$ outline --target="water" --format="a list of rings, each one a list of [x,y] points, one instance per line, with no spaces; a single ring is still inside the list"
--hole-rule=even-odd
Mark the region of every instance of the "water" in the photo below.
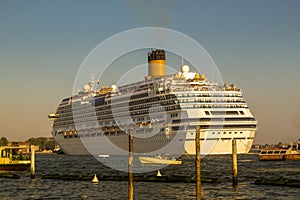
[[[50,174],[71,175],[90,175],[94,174],[105,175],[124,175],[125,173],[110,169],[89,156],[74,156],[50,154],[51,155],[39,154],[36,157],[36,180],[30,180],[30,172],[19,172],[21,179],[7,179],[1,178],[0,199],[72,199],[127,199],[127,182],[123,181],[119,182],[101,181],[97,184],[93,184],[89,181],[69,181],[45,179],[41,179],[42,175]],[[253,185],[254,181],[260,178],[287,178],[300,180],[300,162],[294,161],[287,161],[265,162],[258,161],[257,155],[238,155],[239,162],[238,166],[239,182],[238,188],[233,189],[231,179],[231,156],[207,156],[201,160],[201,176],[221,179],[221,183],[202,183],[202,199],[283,199],[287,200],[300,198],[300,188],[281,186],[265,186]],[[142,200],[159,199],[195,199],[195,183],[164,183],[142,182],[134,182],[134,199]],[[163,175],[183,175],[192,176],[195,174],[194,157],[184,157],[182,166],[175,165],[166,167],[160,170]],[[149,172],[148,174],[156,175],[156,172]]]

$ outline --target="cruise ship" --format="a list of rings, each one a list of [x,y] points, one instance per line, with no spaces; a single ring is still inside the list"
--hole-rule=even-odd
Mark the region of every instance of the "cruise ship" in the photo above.
[[[200,125],[200,136],[201,154],[230,154],[232,150],[232,140],[236,139],[238,153],[248,153],[252,145],[256,130],[257,123],[242,95],[242,91],[233,85],[210,82],[205,75],[198,72],[191,72],[189,66],[183,65],[180,71],[170,75],[166,75],[166,54],[164,50],[158,49],[148,51],[148,75],[138,82],[118,86],[114,85],[109,87],[103,86],[96,86],[95,81],[91,80],[74,96],[63,99],[57,108],[55,113],[48,116],[52,123],[52,135],[61,148],[66,154],[75,155],[120,155],[128,153],[128,132],[133,131],[133,140],[134,152],[138,154],[169,154],[174,155],[195,154],[195,145],[196,127]]]

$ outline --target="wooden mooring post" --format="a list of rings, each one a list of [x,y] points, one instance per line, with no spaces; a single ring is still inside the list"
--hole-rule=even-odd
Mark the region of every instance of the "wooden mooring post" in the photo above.
[[[31,179],[35,179],[35,152],[34,145],[31,145]]]
[[[132,170],[133,166],[133,130],[134,132],[133,126],[130,126],[129,131],[129,150],[128,167],[128,200],[133,200],[133,174]]]
[[[195,148],[196,147],[196,178],[196,200],[201,200],[201,173],[200,166],[201,162],[200,153],[200,126],[197,126],[196,129]]]
[[[238,173],[237,158],[237,148],[236,139],[233,139],[232,142],[232,178],[233,186],[237,186],[238,184]]]

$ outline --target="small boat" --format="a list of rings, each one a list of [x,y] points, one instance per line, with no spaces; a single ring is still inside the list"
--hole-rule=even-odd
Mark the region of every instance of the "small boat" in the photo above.
[[[10,146],[1,146],[0,149],[0,171],[23,171],[27,170],[30,166],[31,164],[31,160],[29,152],[29,147],[25,146],[14,147]]]
[[[104,154],[100,154],[96,157],[103,158],[109,158],[111,156]]]
[[[300,142],[296,143],[298,144],[293,144],[288,146],[288,148],[282,148],[268,149],[262,149],[259,155],[259,160],[262,161],[275,161],[294,160],[300,160]]]
[[[53,149],[53,153],[60,154],[64,154],[63,150],[62,149],[57,147],[58,148]]]
[[[169,164],[177,165],[182,164],[182,161],[177,159],[169,159],[161,156],[153,157],[140,156],[139,159],[142,164],[163,165],[171,165]]]

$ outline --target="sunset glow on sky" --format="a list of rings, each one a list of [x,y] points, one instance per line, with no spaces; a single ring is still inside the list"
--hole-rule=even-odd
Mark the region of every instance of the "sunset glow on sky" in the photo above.
[[[258,121],[258,129],[254,143],[272,143],[296,141],[300,138],[300,91],[300,1],[292,0],[281,1],[275,0],[266,0],[240,1],[236,0],[222,1],[102,1],[85,1],[69,0],[61,1],[13,0],[0,0],[0,7],[0,136],[4,136],[11,140],[23,141],[31,137],[51,137],[51,127],[47,117],[49,113],[54,112],[61,99],[71,95],[75,76],[81,64],[90,51],[102,41],[113,35],[126,30],[139,27],[164,27],[184,33],[195,40],[203,46],[214,60],[218,67],[225,82],[234,83],[243,90],[248,105]]]

